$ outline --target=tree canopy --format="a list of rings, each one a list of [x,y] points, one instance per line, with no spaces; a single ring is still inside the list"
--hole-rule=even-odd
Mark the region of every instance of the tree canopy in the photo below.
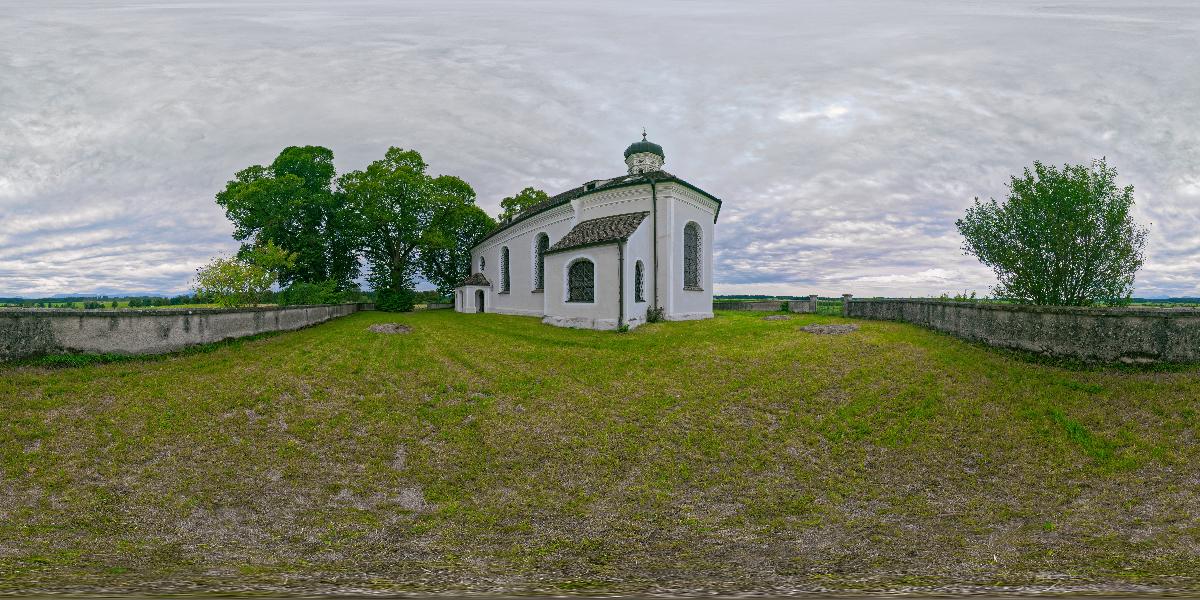
[[[525,209],[537,204],[548,199],[547,193],[541,190],[531,187],[527,187],[512,196],[502,199],[500,204],[502,211],[499,216],[499,220],[504,221],[514,216]]]
[[[336,178],[332,151],[318,146],[286,147],[269,166],[252,166],[239,172],[216,197],[235,226],[234,238],[243,242],[238,261],[226,259],[212,275],[245,276],[236,269],[253,264],[254,253],[268,242],[294,258],[279,268],[279,279],[297,298],[330,297],[355,290],[363,258],[370,269],[367,279],[378,293],[379,308],[405,310],[412,308],[415,282],[420,277],[436,285],[444,295],[470,273],[469,247],[496,224],[475,202],[475,192],[465,181],[453,176],[432,176],[418,151],[390,147],[382,159]]]
[[[469,258],[463,256],[477,237],[494,226],[494,222],[475,205],[475,192],[465,181],[453,176],[432,176],[426,173],[427,165],[417,151],[392,147],[382,159],[371,163],[366,169],[345,174],[339,180],[339,189],[347,208],[359,218],[360,249],[370,268],[369,280],[378,294],[378,306],[383,309],[408,310],[412,307],[414,280],[420,274],[446,292],[469,273]]]
[[[999,282],[994,291],[998,297],[1039,305],[1082,305],[1127,303],[1132,295],[1135,272],[1142,266],[1148,229],[1135,222],[1130,211],[1134,204],[1133,186],[1117,187],[1115,170],[1102,159],[1087,165],[1064,165],[1062,169],[1036,162],[1019,177],[1012,177],[1006,200],[976,201],[956,224],[964,239],[963,250],[993,269]]]
[[[280,273],[281,283],[319,283],[331,280],[341,289],[349,288],[360,270],[352,215],[347,213],[332,187],[335,174],[332,150],[318,146],[286,147],[269,166],[254,165],[239,171],[215,197],[235,226],[234,238],[243,242],[240,253],[247,253],[269,241],[296,256],[295,264]]]

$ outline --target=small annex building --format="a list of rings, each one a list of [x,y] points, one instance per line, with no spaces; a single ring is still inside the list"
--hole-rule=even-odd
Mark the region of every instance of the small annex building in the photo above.
[[[455,291],[455,309],[459,312],[485,312],[543,317],[545,323],[559,326],[601,329],[632,328],[646,322],[648,310],[659,308],[667,321],[712,318],[712,261],[716,222],[722,200],[661,169],[666,161],[662,147],[647,140],[644,132],[642,138],[624,150],[627,173],[617,177],[590,181],[529,208],[501,223],[471,249],[472,272]]]

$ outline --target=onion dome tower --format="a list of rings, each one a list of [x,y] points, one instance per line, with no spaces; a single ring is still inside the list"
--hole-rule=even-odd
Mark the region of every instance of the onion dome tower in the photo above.
[[[665,155],[661,146],[647,140],[645,130],[643,130],[642,139],[630,145],[624,152],[625,162],[631,175],[662,170],[665,159]]]

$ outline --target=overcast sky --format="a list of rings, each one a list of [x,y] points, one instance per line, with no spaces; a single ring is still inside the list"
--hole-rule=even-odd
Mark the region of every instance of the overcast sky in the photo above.
[[[1084,162],[1104,155],[1136,191],[1138,219],[1152,224],[1147,263],[1137,279],[1138,295],[1200,295],[1200,3],[1194,0],[922,1],[639,2],[466,2],[36,1],[2,0],[0,4],[0,296],[88,292],[182,292],[199,265],[236,247],[229,224],[212,197],[241,167],[269,163],[284,146],[314,144],[333,149],[339,172],[360,168],[393,145],[418,149],[436,172],[461,176],[475,188],[482,206],[495,215],[499,199],[531,184],[550,193],[624,172],[621,151],[646,128],[667,154],[666,169],[725,200],[716,232],[716,293],[924,295],[991,288],[992,274],[962,252],[954,223],[975,196],[1003,196],[1008,177],[1034,162]]]

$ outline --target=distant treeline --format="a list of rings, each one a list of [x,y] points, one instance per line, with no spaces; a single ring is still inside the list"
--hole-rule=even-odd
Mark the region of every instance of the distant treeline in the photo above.
[[[141,308],[206,305],[213,303],[212,299],[198,294],[174,296],[139,296],[107,295],[42,298],[0,298],[0,306],[12,308],[74,308],[93,309],[116,308]],[[319,285],[299,285],[280,291],[267,292],[263,301],[267,304],[289,305],[312,304],[329,304],[349,302],[375,302],[376,295],[373,291],[365,292],[357,289],[347,290],[337,290]],[[422,304],[444,302],[452,302],[451,298],[433,290],[415,292],[414,302]]]

